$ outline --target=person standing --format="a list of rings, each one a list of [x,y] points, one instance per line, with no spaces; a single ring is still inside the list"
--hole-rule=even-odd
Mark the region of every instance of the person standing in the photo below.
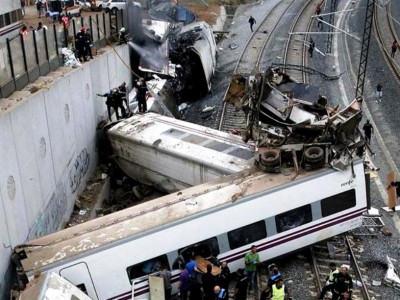
[[[92,41],[92,37],[90,33],[89,29],[85,31],[85,43],[84,48],[85,46],[84,52],[85,50],[85,55],[86,57],[89,56],[91,60],[92,58],[93,60],[92,49],[93,42]]]
[[[348,269],[351,267],[347,265],[342,265],[340,269],[340,272],[338,273],[334,276],[334,280],[332,292],[332,300],[337,300],[341,298],[345,292],[348,292],[351,297],[353,287],[353,283],[352,278],[348,273]]]
[[[317,19],[318,23],[317,21],[317,27],[321,29],[322,31],[323,29],[323,24],[322,20],[323,22],[323,18],[322,16],[318,16]]]
[[[252,33],[253,31],[253,27],[255,23],[256,25],[256,21],[251,15],[248,21],[250,24],[250,28]]]
[[[119,45],[126,44],[127,44],[126,31],[125,27],[123,27],[119,30],[118,34],[119,38]]]
[[[20,3],[21,1],[21,8],[23,16],[25,16],[26,12],[25,11],[25,0],[21,0]]]
[[[110,121],[112,121],[111,108],[113,108],[116,112],[118,115],[117,111],[118,111],[115,106],[113,94],[113,92],[111,89],[109,93],[101,94],[97,94],[97,96],[104,97],[106,97],[106,102],[105,102],[107,107],[108,115]]]
[[[369,120],[368,119],[364,125],[363,124],[363,129],[366,143],[369,145],[370,145],[372,135],[374,131],[373,128],[373,126],[371,125]]]
[[[395,54],[397,50],[399,47],[399,45],[395,39],[392,44],[392,48],[391,57],[394,58],[395,56]]]
[[[186,300],[188,299],[189,281],[190,283],[189,273],[187,269],[182,265],[180,265],[180,268],[181,272],[179,278],[179,285],[178,290],[179,288],[179,294],[180,300]]]
[[[124,118],[126,117],[126,113],[123,103],[122,95],[117,88],[114,88],[113,91],[113,98],[114,106],[116,110],[117,119],[119,120],[120,118],[118,111],[119,108],[121,111],[121,117]]]
[[[162,270],[160,271],[160,275],[163,279],[164,284],[165,300],[170,300],[171,298],[171,293],[172,289],[171,282],[171,273],[164,264],[163,266],[162,264]]]
[[[41,0],[37,0],[35,4],[36,4],[37,12],[39,18],[41,18],[42,14],[43,7],[42,6],[42,2]]]
[[[214,291],[214,286],[215,288],[217,282],[216,281],[215,277],[212,274],[212,266],[213,265],[209,264],[207,266],[207,272],[204,274],[203,274],[201,279],[203,287],[204,296],[205,300],[211,300],[215,298]]]
[[[253,246],[252,244],[250,252],[248,252],[245,256],[244,261],[245,259],[245,266],[246,274],[248,278],[249,282],[249,291],[253,291],[256,287],[256,279],[257,265],[260,261],[259,255],[257,252],[257,248],[254,244]]]
[[[230,270],[228,266],[227,261],[223,261],[220,267],[221,271],[219,279],[219,283],[220,287],[226,290],[228,290],[229,286],[230,276]]]
[[[123,82],[118,88],[119,92],[121,93],[122,101],[125,103],[128,114],[130,111],[130,106],[129,108],[128,98],[126,82]]]
[[[378,103],[381,102],[383,94],[383,86],[381,82],[379,82],[376,88],[377,98],[376,102]]]
[[[82,27],[80,31],[76,34],[75,42],[75,46],[77,50],[78,54],[78,58],[80,61],[81,62],[85,62],[87,61],[86,52],[85,48],[87,43],[86,38],[87,40],[86,32],[86,28],[84,27]]]
[[[247,296],[248,280],[247,276],[244,273],[244,268],[243,270],[242,268],[237,270],[238,277],[236,281],[235,289],[234,294],[234,300],[246,300]]]
[[[137,82],[136,90],[137,94],[138,108],[139,112],[144,113],[147,111],[147,107],[146,96],[148,90],[146,84],[144,80],[144,78],[140,78],[138,84]],[[197,269],[197,264],[196,267]]]
[[[272,287],[272,300],[282,300],[287,299],[291,300],[292,299],[290,293],[290,292],[287,287],[283,284],[283,280],[281,278],[277,280],[277,282]]]
[[[316,15],[320,15],[321,11],[321,4],[322,3],[318,4],[315,12]]]
[[[308,51],[310,55],[311,59],[313,56],[313,52],[315,47],[315,43],[311,37],[310,39],[309,47]]]
[[[334,282],[335,276],[339,273],[339,269],[337,268],[336,264],[332,262],[332,263],[329,264],[330,271],[326,279],[326,284],[323,288],[318,299],[324,299],[326,292],[331,291],[333,291],[332,290],[334,286]]]

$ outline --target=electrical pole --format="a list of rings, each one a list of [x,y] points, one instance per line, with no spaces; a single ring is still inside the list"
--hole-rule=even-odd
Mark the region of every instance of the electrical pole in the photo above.
[[[374,10],[375,0],[367,0],[367,5],[365,21],[364,28],[362,43],[358,75],[357,80],[357,84],[355,96],[356,98],[362,96],[364,91],[364,84],[366,72],[370,41]]]

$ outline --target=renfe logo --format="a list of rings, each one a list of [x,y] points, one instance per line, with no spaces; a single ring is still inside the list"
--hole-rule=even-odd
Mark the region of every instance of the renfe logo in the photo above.
[[[350,179],[350,180],[341,184],[341,187],[343,187],[347,185],[351,186],[350,185],[354,182],[354,179]]]

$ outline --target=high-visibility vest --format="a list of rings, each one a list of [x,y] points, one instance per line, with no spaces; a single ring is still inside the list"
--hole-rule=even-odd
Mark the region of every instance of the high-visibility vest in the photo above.
[[[335,271],[330,271],[329,276],[328,278],[329,282],[333,282],[334,280],[334,278],[335,274],[339,273],[339,270],[337,269],[333,270]]]
[[[276,284],[275,283],[272,287],[272,289],[273,295],[272,300],[284,300],[285,296],[285,288],[284,284],[279,290],[276,286]]]

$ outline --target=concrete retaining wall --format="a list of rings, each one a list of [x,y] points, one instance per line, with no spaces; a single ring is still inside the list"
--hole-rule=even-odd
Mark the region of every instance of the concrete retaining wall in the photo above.
[[[58,230],[67,219],[72,211],[76,197],[85,187],[97,164],[97,151],[95,147],[96,126],[99,120],[106,117],[105,99],[98,97],[95,93],[103,93],[125,81],[130,83],[130,72],[112,49],[106,49],[106,53],[98,56],[78,69],[63,68],[34,83],[41,89],[33,94],[27,91],[22,91],[14,94],[8,99],[0,99],[0,163],[0,300],[5,296],[10,272],[10,257],[13,247],[26,241]],[[129,66],[128,46],[121,46],[116,50]]]

